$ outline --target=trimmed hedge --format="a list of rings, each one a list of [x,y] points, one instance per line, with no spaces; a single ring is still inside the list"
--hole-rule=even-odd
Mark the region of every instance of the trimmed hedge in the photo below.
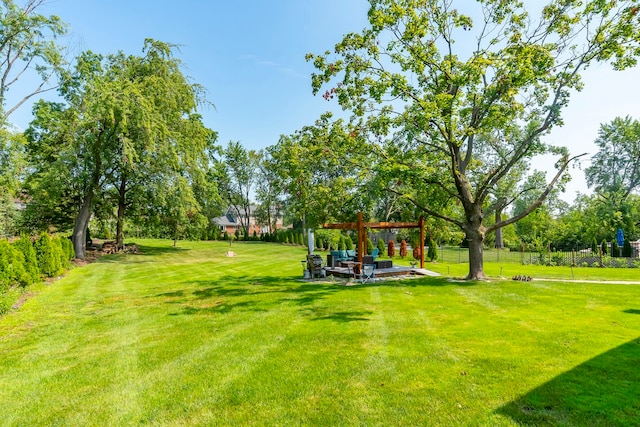
[[[48,277],[54,277],[62,273],[63,269],[62,261],[63,259],[62,247],[59,239],[53,239],[46,233],[42,233],[36,241],[34,245],[35,247],[39,270],[44,275]]]
[[[25,269],[30,279],[29,285],[38,281],[40,277],[40,273],[37,260],[36,253],[35,249],[31,240],[27,235],[23,235],[20,239],[14,242],[14,246],[21,251],[24,257],[25,265]]]

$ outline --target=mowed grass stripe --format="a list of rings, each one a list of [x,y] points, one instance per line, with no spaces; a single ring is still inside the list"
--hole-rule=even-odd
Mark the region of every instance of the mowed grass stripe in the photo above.
[[[167,241],[137,241],[144,254],[110,256],[72,272],[64,279],[46,287],[22,309],[0,320],[0,413],[11,414],[1,420],[4,425],[421,425],[512,425],[518,423],[579,425],[585,417],[602,425],[629,424],[640,393],[628,384],[640,382],[633,363],[640,327],[640,299],[634,287],[615,285],[582,285],[545,282],[544,288],[532,283],[506,281],[464,283],[428,278],[343,287],[329,282],[299,282],[304,248],[256,243],[233,243],[237,257],[224,257],[229,243],[181,242],[176,249]],[[624,389],[623,399],[587,403],[596,395],[617,396]],[[584,371],[597,376],[582,379]]]

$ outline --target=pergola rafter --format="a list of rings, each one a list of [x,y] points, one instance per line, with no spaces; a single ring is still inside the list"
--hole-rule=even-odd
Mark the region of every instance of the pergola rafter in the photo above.
[[[362,263],[364,251],[366,244],[366,228],[375,229],[420,228],[420,268],[424,269],[424,241],[425,237],[424,230],[424,217],[421,216],[418,222],[364,222],[362,212],[358,212],[357,221],[355,222],[351,222],[328,224],[323,224],[322,228],[329,229],[352,230],[357,230],[358,236],[357,248],[358,256],[358,262]]]

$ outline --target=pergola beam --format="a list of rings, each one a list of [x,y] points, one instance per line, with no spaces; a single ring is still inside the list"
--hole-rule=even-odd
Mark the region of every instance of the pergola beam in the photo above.
[[[420,228],[420,240],[421,244],[420,251],[420,267],[424,269],[424,241],[425,237],[424,228],[424,217],[421,216],[419,222],[414,223],[410,222],[363,222],[363,216],[362,212],[358,212],[357,222],[336,223],[332,224],[326,223],[321,226],[325,229],[357,230],[358,234],[357,248],[358,252],[358,262],[362,263],[363,259],[364,249],[366,246],[366,228],[375,229]]]

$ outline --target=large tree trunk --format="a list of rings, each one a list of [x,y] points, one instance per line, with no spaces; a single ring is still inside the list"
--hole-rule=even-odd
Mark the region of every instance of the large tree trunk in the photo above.
[[[83,203],[79,211],[75,221],[72,237],[76,258],[84,259],[86,251],[86,232],[91,214],[91,208],[93,196],[93,187],[90,187],[83,200]]]
[[[469,246],[469,273],[466,280],[486,279],[483,264],[483,246],[485,235],[485,228],[482,223],[482,213],[481,208],[475,207],[474,212],[468,213],[467,216],[467,222],[465,225],[465,231]]]
[[[126,204],[126,177],[124,173],[121,178],[121,182],[119,188],[118,202],[117,221],[116,242],[116,246],[118,250],[122,250],[124,247],[124,236],[123,227],[125,214]]]

